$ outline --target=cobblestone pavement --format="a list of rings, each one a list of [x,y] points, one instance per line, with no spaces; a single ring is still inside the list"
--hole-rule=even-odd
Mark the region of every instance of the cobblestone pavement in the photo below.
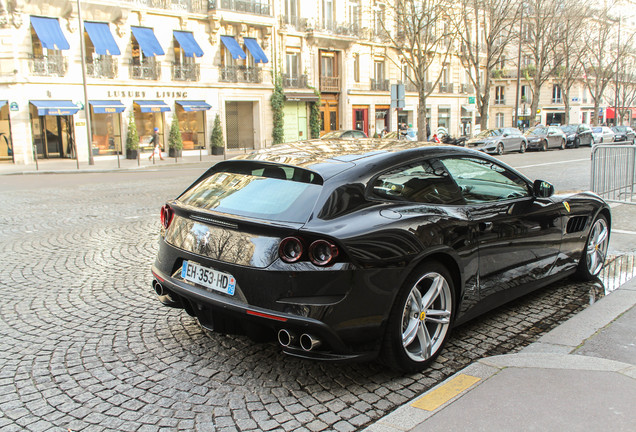
[[[21,192],[0,191],[0,202],[5,203],[0,214],[0,291],[5,299],[0,306],[0,430],[100,431],[105,430],[132,431],[178,430],[221,431],[281,430],[288,431],[356,431],[480,357],[519,350],[602,295],[602,286],[565,281],[518,300],[458,329],[437,362],[422,374],[398,375],[375,363],[338,365],[300,360],[284,356],[275,344],[255,343],[246,338],[207,334],[183,311],[162,307],[151,290],[150,265],[156,253],[159,224],[158,210],[164,199],[175,195],[183,186],[172,177],[147,179],[142,173],[135,182],[124,182],[106,174],[103,182],[81,186],[55,186],[55,176],[49,176],[49,185]],[[82,184],[82,175],[77,175],[75,184]]]

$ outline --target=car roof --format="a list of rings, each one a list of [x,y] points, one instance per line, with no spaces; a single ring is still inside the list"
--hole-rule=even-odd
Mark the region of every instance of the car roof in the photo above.
[[[252,160],[300,167],[319,173],[325,180],[356,165],[370,163],[378,158],[384,159],[391,154],[395,154],[405,151],[419,153],[424,153],[428,150],[444,148],[450,151],[460,149],[455,146],[436,143],[429,143],[401,140],[372,139],[354,140],[311,140],[281,144],[236,157],[231,160]],[[473,150],[461,149],[471,154],[476,154]],[[398,155],[395,159],[401,159]]]

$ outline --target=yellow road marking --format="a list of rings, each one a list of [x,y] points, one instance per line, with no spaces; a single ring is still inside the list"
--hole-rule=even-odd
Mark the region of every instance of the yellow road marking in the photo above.
[[[434,390],[426,394],[417,400],[411,406],[428,411],[433,411],[451,399],[469,388],[480,380],[479,378],[463,374],[461,374]]]

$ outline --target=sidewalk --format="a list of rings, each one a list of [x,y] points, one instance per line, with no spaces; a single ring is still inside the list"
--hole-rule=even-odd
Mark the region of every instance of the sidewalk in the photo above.
[[[367,428],[366,432],[381,432],[445,430],[459,431],[566,430],[592,430],[633,431],[636,424],[636,326],[636,278],[632,280],[545,335],[519,353],[485,358],[472,364],[429,391],[404,405]]]
[[[150,153],[141,153],[139,160],[129,160],[120,155],[119,164],[116,156],[102,156],[94,158],[94,165],[90,165],[85,161],[80,161],[78,166],[76,159],[46,159],[38,160],[37,167],[35,162],[27,165],[23,164],[0,164],[0,175],[50,174],[57,173],[72,174],[72,173],[105,172],[146,169],[167,168],[177,165],[198,164],[209,166],[223,160],[225,156],[207,155],[204,151],[201,155],[198,151],[187,151],[178,159],[167,157],[167,152],[164,152],[164,161],[156,157],[154,162],[148,159]],[[227,158],[243,154],[242,152],[228,154]]]

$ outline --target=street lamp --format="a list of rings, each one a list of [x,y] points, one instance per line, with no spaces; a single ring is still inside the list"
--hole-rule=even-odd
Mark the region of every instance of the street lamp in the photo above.
[[[84,37],[84,29],[81,17],[81,11],[80,0],[77,0],[77,4],[79,27],[80,44],[81,52],[82,75],[82,79],[84,95],[84,109],[86,121],[86,126],[88,149],[88,161],[89,165],[94,165],[94,160],[92,152],[92,133],[90,113],[90,108],[88,100],[88,96],[86,78],[85,48]]]

